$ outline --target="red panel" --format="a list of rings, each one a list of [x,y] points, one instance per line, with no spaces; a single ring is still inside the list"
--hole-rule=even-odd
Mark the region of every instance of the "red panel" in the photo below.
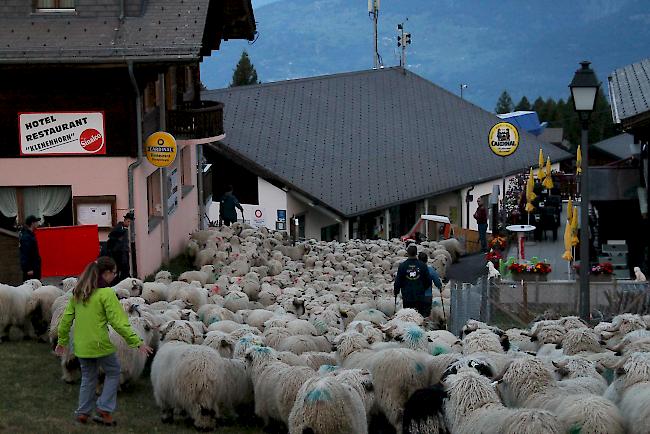
[[[63,276],[77,276],[83,271],[87,264],[97,259],[100,251],[98,229],[98,225],[82,225],[76,226],[45,228],[38,228],[35,233],[42,262],[42,277]]]

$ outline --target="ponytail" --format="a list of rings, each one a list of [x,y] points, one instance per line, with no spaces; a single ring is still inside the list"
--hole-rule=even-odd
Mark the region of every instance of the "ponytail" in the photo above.
[[[87,265],[80,277],[78,282],[73,291],[73,295],[76,301],[85,303],[99,286],[101,277],[104,272],[114,270],[116,269],[116,262],[110,257],[103,256]]]

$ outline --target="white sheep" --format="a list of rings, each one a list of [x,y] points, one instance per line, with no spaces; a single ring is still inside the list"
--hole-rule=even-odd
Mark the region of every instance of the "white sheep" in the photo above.
[[[530,358],[514,360],[506,370],[499,386],[504,402],[509,406],[545,409],[555,414],[564,426],[564,430],[579,429],[583,432],[599,434],[615,434],[624,432],[622,417],[619,411],[612,402],[600,396],[589,394],[570,394],[558,386],[557,381],[541,360]]]
[[[649,433],[648,420],[650,420],[650,353],[632,353],[619,362],[618,366],[615,367],[617,376],[613,383],[609,386],[605,396],[617,402],[624,418],[627,432],[634,434]]]
[[[202,287],[209,283],[215,283],[217,278],[216,274],[216,270],[214,265],[203,265],[199,270],[186,271],[179,275],[178,280],[189,283],[196,281],[200,282]]]
[[[185,411],[192,419],[198,429],[214,428],[215,419],[233,415],[236,406],[253,402],[252,385],[243,360],[222,358],[216,350],[204,345],[191,345],[178,341],[166,343],[160,347],[152,363],[151,375],[154,397],[162,413],[163,422],[173,421],[174,410]]]
[[[0,284],[0,343],[8,334],[9,329],[12,325],[22,329],[27,336],[31,337],[35,336],[30,321],[25,322],[27,305],[32,293],[41,286],[39,281],[30,280],[17,287]]]
[[[117,284],[113,286],[114,291],[115,291],[119,298],[138,297],[141,295],[143,287],[143,281],[139,279],[130,277],[121,281]]]
[[[368,427],[365,402],[373,400],[364,396],[372,394],[373,387],[371,379],[364,380],[360,388],[352,385],[343,376],[327,375],[323,377],[312,377],[305,382],[298,392],[292,409],[289,416],[288,425],[290,434],[301,434],[308,432],[323,434],[358,434],[368,432]]]
[[[45,336],[52,318],[52,307],[57,298],[65,293],[59,288],[55,286],[43,286],[36,289],[31,293],[26,305],[25,316],[25,320],[31,322],[32,326],[36,333],[37,337],[45,342]]]
[[[457,374],[447,377],[444,384],[449,397],[445,404],[445,416],[449,430],[457,434],[473,434],[477,432],[498,434],[503,433],[516,434],[561,433],[566,432],[564,428],[557,420],[556,416],[550,412],[538,409],[512,408],[505,408],[490,380],[470,369],[462,369]]]

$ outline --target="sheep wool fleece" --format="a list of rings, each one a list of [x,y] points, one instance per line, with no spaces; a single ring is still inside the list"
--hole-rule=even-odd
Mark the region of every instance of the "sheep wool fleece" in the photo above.
[[[80,358],[100,358],[114,353],[116,349],[109,339],[108,325],[110,324],[117,333],[122,336],[130,347],[135,348],[141,345],[142,341],[132,328],[124,311],[112,288],[97,288],[85,303],[76,301],[72,296],[62,316],[58,331],[58,344],[66,347],[69,343],[69,333],[73,320],[75,321],[74,344],[74,354]]]

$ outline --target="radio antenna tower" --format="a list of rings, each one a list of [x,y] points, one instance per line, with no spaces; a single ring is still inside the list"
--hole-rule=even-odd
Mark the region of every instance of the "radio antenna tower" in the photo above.
[[[373,65],[373,69],[378,69],[382,64],[378,49],[378,23],[380,4],[380,0],[368,0],[368,8],[369,16],[373,19],[374,35],[374,42]]]
[[[397,45],[400,50],[400,67],[406,68],[406,51],[407,45],[411,45],[411,34],[405,31],[404,21],[403,23],[398,24],[397,28],[398,32],[397,41]],[[408,18],[405,19],[408,21]]]

